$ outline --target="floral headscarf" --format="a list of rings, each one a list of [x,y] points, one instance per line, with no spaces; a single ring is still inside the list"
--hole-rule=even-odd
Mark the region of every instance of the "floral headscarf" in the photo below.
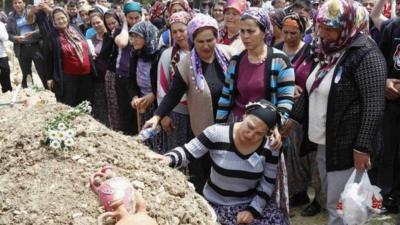
[[[265,43],[270,44],[272,40],[273,34],[273,30],[272,25],[269,18],[268,12],[262,8],[255,7],[251,7],[248,9],[242,14],[241,19],[242,20],[248,19],[252,19],[256,21],[259,26],[264,30],[265,34]]]
[[[230,8],[232,8],[236,10],[241,14],[247,9],[247,4],[246,0],[228,0],[225,5],[224,7],[224,11]]]
[[[132,33],[136,34],[145,39],[145,45],[143,51],[142,51],[144,55],[149,56],[153,54],[157,51],[158,44],[157,39],[158,29],[149,21],[141,21],[133,26],[128,33]]]
[[[164,3],[160,2],[161,1],[156,1],[152,7],[151,8],[150,13],[151,11],[151,16],[150,20],[154,20],[155,18],[160,17],[165,9],[165,7]]]
[[[208,27],[214,29],[218,32],[218,22],[213,18],[207,15],[202,14],[198,14],[188,23],[188,30],[189,42],[192,46],[194,42],[194,34],[197,30],[201,28]],[[193,80],[196,86],[196,89],[200,91],[204,91],[205,83],[204,85],[205,80],[202,69],[201,64],[201,60],[197,53],[195,47],[191,52],[191,61],[193,73]],[[222,52],[218,49],[217,45],[214,50],[215,56],[224,74],[226,73],[228,66],[228,61]]]
[[[84,58],[83,47],[81,42],[83,41],[83,37],[79,34],[77,30],[72,27],[68,25],[66,29],[63,31],[65,35],[66,40],[73,46],[76,53],[81,63],[83,63]],[[65,15],[67,19],[69,25],[69,18],[68,14],[63,7],[55,7],[52,12],[53,27],[57,27],[54,23],[54,15],[59,12],[61,12]]]
[[[359,30],[358,29],[356,18],[357,11],[353,0],[330,0],[322,5],[317,15],[316,22],[334,28],[339,28],[341,32],[338,40],[331,42],[324,42],[318,37],[318,47],[317,51],[320,64],[320,68],[312,85],[310,90],[310,94],[317,88],[328,73],[336,64],[336,63],[342,55],[342,50],[346,48],[353,40],[356,36]]]
[[[172,6],[176,4],[180,4],[184,9],[186,12],[191,13],[191,9],[187,0],[172,0],[169,5],[168,11],[170,14],[171,16]]]
[[[355,7],[353,0],[329,0],[322,5],[318,12],[317,18],[316,19],[317,23],[323,24],[333,28],[337,28],[341,30],[340,36],[338,40],[333,42],[328,43],[320,41],[320,46],[324,52],[324,53],[329,55],[333,53],[337,52],[343,49],[348,46],[357,34],[356,17],[357,11]]]
[[[169,19],[169,24],[172,25],[174,23],[182,23],[186,25],[188,24],[192,17],[191,16],[188,12],[184,11],[180,11],[182,12],[178,12],[171,15]]]

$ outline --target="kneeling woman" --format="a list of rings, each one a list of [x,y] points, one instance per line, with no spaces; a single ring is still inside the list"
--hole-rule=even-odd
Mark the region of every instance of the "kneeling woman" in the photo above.
[[[209,152],[213,163],[210,176],[203,190],[204,197],[210,202],[218,216],[218,222],[224,225],[249,224],[288,224],[288,219],[279,208],[271,196],[275,188],[280,151],[271,150],[271,140],[265,136],[271,134],[280,118],[279,114],[274,106],[265,99],[255,103],[249,103],[246,107],[243,121],[225,125],[213,125],[204,130],[201,134],[182,147],[175,148],[166,154],[154,156],[173,167],[180,167],[185,165]]]

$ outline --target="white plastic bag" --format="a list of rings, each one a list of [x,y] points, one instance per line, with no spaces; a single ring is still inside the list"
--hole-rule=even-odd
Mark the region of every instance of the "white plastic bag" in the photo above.
[[[376,214],[381,212],[382,202],[382,197],[380,194],[380,188],[375,186],[371,185],[367,172],[365,170],[360,183],[356,183],[355,180],[357,170],[355,169],[347,182],[345,187],[337,204],[336,208],[338,215],[342,217],[345,224],[350,225],[361,225],[365,224],[372,215]]]

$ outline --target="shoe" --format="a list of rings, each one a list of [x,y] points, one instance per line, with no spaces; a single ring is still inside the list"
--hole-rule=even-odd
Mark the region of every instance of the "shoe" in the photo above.
[[[312,203],[307,206],[307,207],[302,210],[301,215],[301,216],[306,217],[311,217],[316,215],[321,212],[321,207],[318,202],[314,199]]]
[[[391,196],[387,197],[384,197],[383,200],[382,209],[385,213],[392,214],[396,214],[398,211],[399,210],[397,204],[396,199]]]
[[[289,204],[292,208],[293,207],[304,205],[309,203],[310,202],[309,198],[307,194],[307,192],[303,191],[305,192],[301,192],[294,195],[289,199]]]

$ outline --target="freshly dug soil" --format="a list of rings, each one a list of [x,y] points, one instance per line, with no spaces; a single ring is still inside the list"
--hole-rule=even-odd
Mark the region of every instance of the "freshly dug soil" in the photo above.
[[[157,220],[160,225],[210,225],[217,224],[210,212],[209,207],[205,200],[194,191],[183,174],[144,156],[149,149],[132,138],[110,130],[87,115],[78,117],[73,123],[77,128],[77,135],[75,139],[75,147],[69,151],[59,150],[54,150],[45,144],[46,137],[44,129],[48,121],[61,112],[66,111],[69,107],[55,102],[54,95],[48,91],[21,90],[17,100],[28,100],[26,104],[17,104],[12,107],[0,106],[0,225],[45,224],[91,225],[96,223],[97,217],[104,211],[100,205],[97,197],[91,190],[89,186],[89,177],[105,164],[111,164],[116,170],[118,175],[127,177],[146,200],[149,215]],[[0,103],[8,102],[12,97],[11,93],[0,95]]]

